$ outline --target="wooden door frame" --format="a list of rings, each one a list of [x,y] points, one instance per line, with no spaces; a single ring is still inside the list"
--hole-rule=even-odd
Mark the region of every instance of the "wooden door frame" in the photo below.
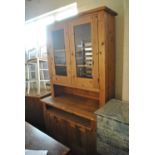
[[[68,30],[68,24],[66,23],[61,23],[57,24],[54,25],[50,26],[49,25],[48,34],[49,32],[48,36],[48,46],[49,50],[48,52],[50,61],[51,61],[51,65],[53,66],[50,67],[52,74],[52,80],[53,78],[52,83],[54,84],[58,84],[67,85],[71,84],[71,80],[69,79],[71,79],[70,64],[70,52],[69,47]],[[49,34],[50,34],[55,31],[60,30],[63,29],[64,31],[64,40],[65,48],[66,54],[65,52],[66,60],[66,64],[67,76],[56,75],[54,59],[54,50],[52,45],[53,41],[52,40],[52,36],[49,36]]]
[[[97,31],[97,16],[95,15],[87,15],[71,21],[69,27],[69,32],[70,32],[69,36],[70,40],[71,56],[71,60],[72,68],[71,67],[72,75],[72,85],[74,85],[76,87],[84,87],[89,89],[90,88],[96,90],[100,89],[99,88],[98,79],[98,48]],[[93,58],[94,64],[92,69],[93,73],[92,72],[93,78],[94,79],[83,78],[77,77],[76,74],[76,67],[75,50],[74,33],[74,26],[78,25],[87,24],[85,23],[90,23],[91,25],[91,36],[92,42],[93,54]]]

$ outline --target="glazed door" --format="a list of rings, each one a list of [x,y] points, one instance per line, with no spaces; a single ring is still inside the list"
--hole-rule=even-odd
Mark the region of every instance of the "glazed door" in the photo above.
[[[97,18],[98,17],[90,15],[92,16],[88,16],[80,18],[75,20],[70,23],[70,38],[71,38],[70,42],[71,52],[72,70],[72,84],[77,87],[81,87],[87,89],[97,89],[99,88],[98,83],[98,54],[97,27]]]
[[[52,82],[55,84],[62,84],[67,85],[65,84],[70,84],[70,65],[69,67],[70,61],[69,48],[68,33],[68,29],[66,25],[64,24],[57,24],[57,25],[52,27],[48,29],[48,44],[50,48],[49,53],[49,58],[51,61]]]

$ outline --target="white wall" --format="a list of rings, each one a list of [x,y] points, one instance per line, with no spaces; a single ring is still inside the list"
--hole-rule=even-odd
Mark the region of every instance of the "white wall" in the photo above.
[[[129,98],[129,2],[128,0],[124,0],[124,48],[123,63],[123,85],[122,98],[123,100],[127,100],[128,102]]]
[[[62,6],[67,5],[71,3],[75,2],[75,0],[33,0],[29,1],[25,0],[25,20],[27,20],[43,14],[51,11],[60,7],[64,7]]]
[[[129,90],[129,70],[128,66],[129,61],[128,60],[129,56],[129,52],[128,47],[129,49],[128,36],[128,10],[129,4],[128,0],[76,0],[79,12],[84,11],[95,8],[101,6],[106,6],[112,9],[118,13],[118,15],[116,18],[116,86],[115,84],[116,89],[115,90],[116,98],[122,99],[128,101],[129,99],[128,88]],[[25,16],[26,14],[26,19],[30,19],[31,18],[53,10],[57,8],[61,7],[70,3],[75,2],[75,0],[33,0],[30,2],[26,2],[26,10]]]

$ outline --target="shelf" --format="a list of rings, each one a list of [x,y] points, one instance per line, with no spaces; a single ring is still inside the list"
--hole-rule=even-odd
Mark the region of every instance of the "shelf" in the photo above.
[[[92,46],[92,43],[91,42],[87,42],[83,44],[85,45],[83,46],[88,46],[86,47],[91,46]]]
[[[92,48],[88,47],[89,48],[84,48],[84,51],[92,51]]]
[[[50,106],[54,107],[58,109],[60,109],[71,114],[73,114],[77,116],[82,117],[89,120],[96,120],[96,117],[94,113],[99,107],[98,102],[97,100],[85,98],[83,97],[72,95],[66,94],[64,95],[63,95],[53,98],[51,96],[43,99],[41,101],[47,104],[47,105],[50,109]]]
[[[55,66],[59,66],[66,67],[66,65],[64,64],[55,64]]]
[[[78,53],[82,52],[86,54],[87,53],[92,53],[92,50],[86,50],[88,51],[84,50],[79,50],[75,52]]]
[[[77,67],[83,67],[88,68],[92,68],[92,66],[84,65],[77,65]]]
[[[84,61],[89,61],[93,59],[92,57],[88,57],[84,58],[87,60]]]
[[[93,55],[92,52],[90,53],[85,53],[85,56],[92,56]]]
[[[92,45],[92,43],[90,42],[84,42],[86,43],[77,45],[78,48],[89,47],[93,46]]]

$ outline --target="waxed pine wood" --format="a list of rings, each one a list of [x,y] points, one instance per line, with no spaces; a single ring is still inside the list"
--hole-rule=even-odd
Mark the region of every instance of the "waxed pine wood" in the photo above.
[[[45,124],[47,133],[64,144],[70,147],[73,154],[82,155],[96,155],[96,117],[94,113],[99,107],[104,105],[109,99],[115,97],[115,28],[115,17],[117,13],[106,7],[101,7],[80,14],[74,17],[56,23],[47,27],[47,42],[48,56],[49,66],[51,85],[51,96],[43,99],[40,101],[43,103],[44,115]],[[91,40],[93,52],[92,78],[82,78],[77,76],[76,68],[75,49],[75,44],[74,40],[75,34],[74,27],[88,22],[91,26]],[[64,30],[66,54],[67,76],[59,76],[55,74],[55,68],[52,43],[51,32],[55,31],[55,30],[60,28]]]
[[[99,41],[99,71],[100,75],[99,79],[100,91],[100,96],[99,94],[100,100],[99,98],[100,105],[104,105],[109,99],[115,97],[115,19],[112,15],[105,12],[103,14],[102,10],[99,14],[99,23],[98,27],[99,27],[98,31]]]
[[[115,38],[115,17],[116,13],[110,9],[106,7],[100,7],[102,8],[95,9],[66,20],[62,21],[63,22],[58,22],[53,25],[48,26],[47,31],[47,37],[48,43],[47,43],[49,67],[50,72],[51,76],[50,77],[52,85],[51,91],[51,95],[56,98],[55,91],[55,85],[73,88],[72,90],[76,89],[90,91],[93,93],[91,94],[98,92],[98,102],[100,106],[104,105],[109,99],[115,97]],[[76,72],[75,48],[74,37],[74,26],[80,25],[87,23],[91,23],[91,37],[93,52],[93,61],[92,72],[93,78],[85,78],[77,77]],[[67,76],[60,76],[56,75],[55,70],[54,58],[53,54],[52,39],[50,35],[52,32],[63,28],[64,32],[65,46],[66,58]]]
[[[73,154],[77,155],[81,154],[82,155],[88,155],[90,154],[95,155],[96,151],[96,115],[93,113],[98,109],[98,105],[97,100],[89,99],[84,97],[80,97],[67,94],[69,95],[60,96],[55,98],[49,97],[51,96],[42,99],[41,102],[43,103],[44,107],[44,116],[46,127],[46,132],[51,136],[62,143],[70,147]]]

